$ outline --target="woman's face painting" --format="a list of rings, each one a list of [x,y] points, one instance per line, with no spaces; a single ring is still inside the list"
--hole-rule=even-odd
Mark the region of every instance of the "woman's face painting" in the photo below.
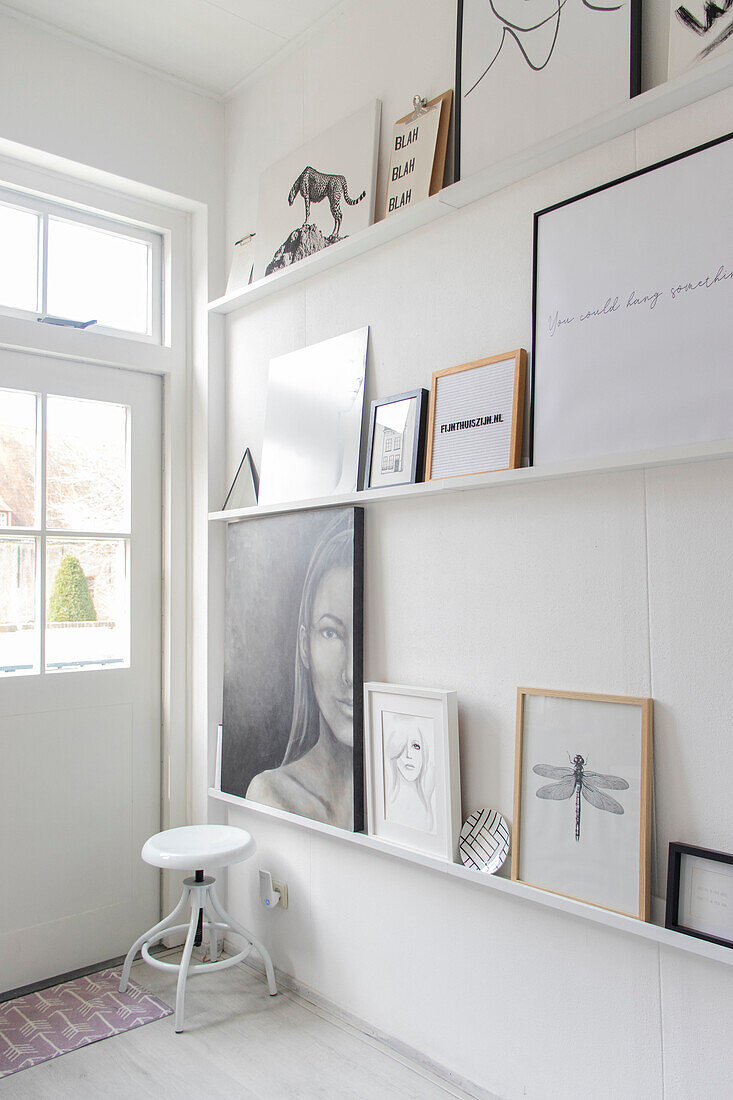
[[[409,730],[408,736],[403,749],[396,760],[397,768],[404,779],[409,782],[415,782],[421,774],[424,764],[424,743],[422,735],[416,722],[413,729]]]
[[[353,579],[351,570],[345,566],[332,569],[323,577],[316,590],[308,642],[309,667],[315,696],[321,714],[336,739],[344,744],[353,745]]]

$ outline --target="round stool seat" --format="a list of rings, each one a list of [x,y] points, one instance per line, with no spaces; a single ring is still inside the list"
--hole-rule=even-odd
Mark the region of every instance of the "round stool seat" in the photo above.
[[[245,860],[254,853],[256,846],[254,839],[247,831],[233,826],[208,824],[174,828],[162,831],[146,840],[141,852],[142,859],[150,864],[164,869],[193,870],[222,867]]]

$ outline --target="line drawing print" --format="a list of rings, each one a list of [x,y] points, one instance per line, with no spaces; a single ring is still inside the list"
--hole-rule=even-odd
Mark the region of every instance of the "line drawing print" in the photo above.
[[[568,0],[550,0],[551,8],[547,11],[547,0],[488,0],[489,9],[502,28],[500,44],[486,67],[475,82],[464,94],[464,99],[474,91],[497,61],[508,37],[515,42],[528,67],[535,72],[540,72],[548,65],[555,49],[559,33],[562,11]],[[601,5],[592,3],[588,0],[581,0],[582,5],[593,12],[614,12],[620,10],[625,4]],[[504,7],[506,14],[502,14],[498,7]],[[521,22],[517,21],[521,15],[526,16]],[[516,7],[516,14],[509,14]]]
[[[532,769],[538,775],[556,780],[556,782],[542,786],[535,792],[538,798],[550,800],[561,800],[570,799],[575,793],[575,840],[579,843],[581,832],[581,796],[598,809],[619,815],[624,814],[624,807],[615,799],[599,788],[625,790],[629,788],[629,783],[623,778],[594,772],[586,770],[587,759],[578,754],[571,758],[568,752],[571,767],[560,767],[544,764],[537,764]]]

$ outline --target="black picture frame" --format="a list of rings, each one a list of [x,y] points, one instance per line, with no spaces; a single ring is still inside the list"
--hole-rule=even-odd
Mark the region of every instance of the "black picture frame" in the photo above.
[[[462,107],[462,68],[464,0],[457,0],[456,11],[456,46],[455,69],[454,125],[453,160],[454,182],[461,180],[461,149],[462,129],[461,125]],[[642,55],[642,0],[630,0],[629,86],[629,98],[633,99],[641,93]]]
[[[733,854],[716,851],[677,842],[670,842],[668,853],[667,886],[665,925],[667,929],[708,941],[729,948],[733,948],[733,939],[729,940],[711,935],[686,926],[679,921],[680,886],[681,876],[681,861],[683,856],[687,855],[733,866]]]
[[[538,269],[540,219],[560,209],[592,197],[600,193],[625,184],[638,178],[709,150],[733,140],[733,131],[678,153],[568,198],[535,212],[533,220],[532,318],[532,336],[529,381],[529,463],[532,467],[535,462],[537,391],[537,374],[538,312],[539,282]]]
[[[408,476],[398,482],[390,482],[391,485],[402,484],[413,484],[424,480],[424,468],[429,392],[424,387],[376,400],[371,402],[366,458],[363,481],[363,490],[381,487],[377,485],[370,485],[371,471],[377,410],[387,405],[406,400],[417,400],[417,407],[412,442],[412,457]]]

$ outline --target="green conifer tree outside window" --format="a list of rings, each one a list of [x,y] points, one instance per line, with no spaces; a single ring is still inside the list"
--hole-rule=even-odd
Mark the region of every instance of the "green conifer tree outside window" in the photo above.
[[[78,559],[72,555],[64,555],[57,571],[48,607],[48,622],[87,622],[96,621],[97,615],[89,588],[88,582]]]

